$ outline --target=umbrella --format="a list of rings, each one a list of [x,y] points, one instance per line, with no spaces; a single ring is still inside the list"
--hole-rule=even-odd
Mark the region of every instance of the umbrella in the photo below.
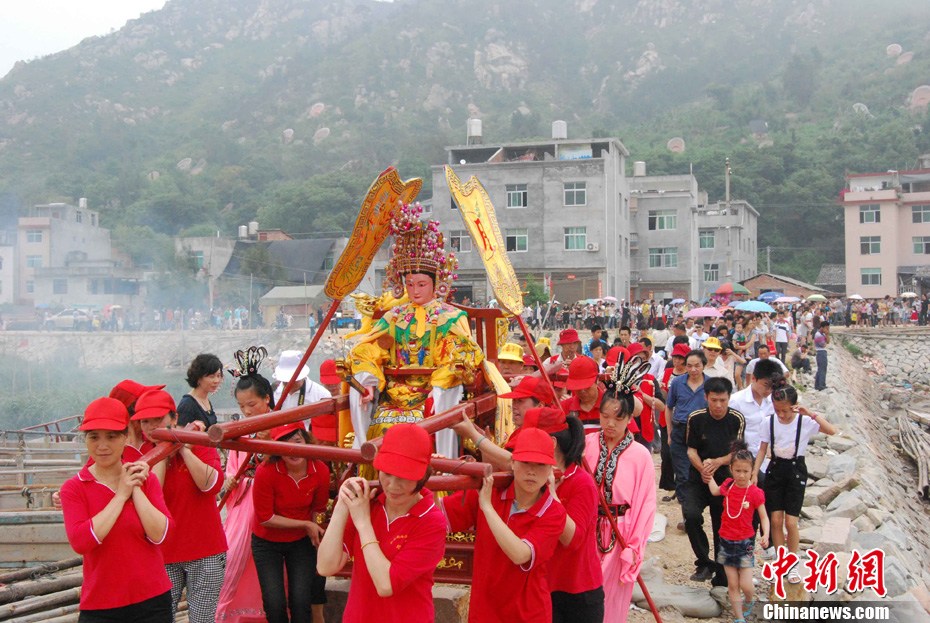
[[[765,313],[772,313],[776,311],[768,304],[762,301],[745,301],[736,304],[735,309],[741,311]]]
[[[903,298],[915,298],[919,295],[913,292],[904,292],[899,295]]]
[[[751,294],[749,290],[740,284],[730,282],[726,282],[718,287],[714,293],[717,294],[741,294],[746,295]]]
[[[858,294],[853,294],[848,297],[849,300],[864,300],[862,296]]]
[[[671,301],[671,304],[675,305],[678,304],[683,304],[685,301],[685,299],[681,298],[676,298]]]
[[[820,294],[813,294],[807,297],[808,302],[809,301],[825,302],[827,301],[826,297]]]
[[[699,307],[690,310],[684,314],[684,317],[689,318],[697,318],[712,317],[719,318],[721,315],[718,309],[711,307]]]
[[[785,296],[784,292],[771,291],[760,294],[757,299],[768,303],[780,297]]]
[[[791,296],[782,296],[774,299],[773,303],[795,303],[800,302],[801,299],[799,297]]]
[[[614,297],[610,296],[606,296],[602,298],[603,301],[611,303],[617,303],[618,299]]]

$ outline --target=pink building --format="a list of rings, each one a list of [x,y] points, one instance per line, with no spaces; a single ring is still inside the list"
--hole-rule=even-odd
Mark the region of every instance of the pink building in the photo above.
[[[930,292],[930,155],[920,157],[920,169],[847,175],[847,186],[840,199],[845,213],[846,294],[858,294],[866,298],[879,298],[908,291]]]

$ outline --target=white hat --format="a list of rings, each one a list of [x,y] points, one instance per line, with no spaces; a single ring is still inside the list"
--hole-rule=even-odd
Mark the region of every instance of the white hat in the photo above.
[[[303,352],[295,350],[282,351],[272,377],[278,381],[285,383],[289,381],[300,362]],[[296,380],[300,381],[304,379],[310,374],[309,366],[305,365],[301,369]]]

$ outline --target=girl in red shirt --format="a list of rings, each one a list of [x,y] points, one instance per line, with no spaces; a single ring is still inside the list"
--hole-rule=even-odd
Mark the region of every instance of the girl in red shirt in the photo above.
[[[317,548],[322,537],[328,499],[330,471],[322,461],[290,456],[271,456],[257,467],[253,489],[254,515],[251,547],[262,595],[262,600],[268,623],[311,623],[313,606],[321,620],[322,606],[326,603],[325,581],[316,574]],[[310,444],[310,438],[302,421],[273,428],[271,432],[271,440],[297,444]],[[285,568],[287,577],[287,586],[285,591]]]
[[[167,623],[173,620],[170,591],[171,583],[165,570],[159,545],[168,534],[169,514],[162,497],[161,487],[144,462],[123,463],[121,457],[127,441],[128,413],[122,402],[112,398],[99,398],[88,405],[80,429],[85,432],[85,443],[90,460],[79,474],[66,482],[61,489],[61,500],[67,537],[74,551],[84,557],[79,623],[117,623],[128,621],[143,623]]]
[[[177,523],[177,529],[161,544],[167,572],[172,582],[172,608],[176,611],[183,589],[187,589],[190,623],[214,623],[218,597],[224,576],[227,545],[215,497],[223,485],[219,457],[215,448],[204,446],[184,446],[177,454],[157,464],[153,470],[163,483],[165,501]],[[177,425],[178,417],[174,401],[166,391],[148,391],[137,400],[132,419],[140,422],[143,434],[150,439],[150,432],[157,428],[171,428]],[[198,420],[195,424],[202,432],[204,425]]]
[[[555,463],[552,438],[545,431],[531,427],[520,434],[512,454],[514,481],[504,490],[494,490],[492,477],[486,478],[480,491],[463,491],[441,499],[451,532],[476,528],[473,581],[469,605],[469,621],[475,623],[509,623],[513,621],[552,621],[552,603],[548,581],[550,562],[566,524],[566,512],[563,506],[553,498],[547,483],[552,475],[552,467]]]
[[[542,428],[555,439],[555,466],[563,471],[560,481],[550,480],[550,491],[554,499],[564,506],[567,514],[566,522],[550,565],[549,582],[553,611],[552,622],[601,623],[604,618],[604,601],[603,578],[595,537],[598,500],[597,486],[591,474],[582,467],[585,439],[584,425],[577,417],[565,415],[553,408],[537,417]],[[533,420],[532,409],[527,415],[527,420]]]
[[[758,514],[761,526],[761,547],[768,547],[769,521],[764,502],[765,498],[763,491],[752,482],[754,458],[743,441],[737,441],[732,445],[730,468],[732,476],[719,485],[711,478],[708,485],[713,496],[724,496],[724,510],[719,531],[720,547],[716,561],[723,565],[727,577],[729,598],[736,623],[744,623],[751,613],[756,600],[752,581],[754,561],[754,545],[755,529],[752,524],[754,511]],[[744,603],[748,603],[747,608],[743,608]]]
[[[378,470],[382,491],[379,495],[363,478],[351,478],[343,484],[318,553],[317,568],[321,575],[330,576],[340,571],[352,556],[354,562],[347,604],[342,619],[345,623],[431,623],[435,620],[432,592],[434,570],[444,555],[446,532],[444,517],[434,502],[432,491],[422,488],[431,474],[429,463],[432,445],[429,435],[415,424],[399,423],[388,429],[373,465]]]

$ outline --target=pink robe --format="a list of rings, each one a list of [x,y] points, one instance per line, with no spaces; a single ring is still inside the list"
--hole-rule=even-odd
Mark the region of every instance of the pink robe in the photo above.
[[[224,581],[220,594],[215,619],[217,623],[266,623],[266,618],[263,610],[260,587],[251,551],[252,524],[254,513],[252,494],[252,478],[243,477],[236,488],[229,496],[226,505],[225,533],[228,544],[227,560]],[[226,477],[234,477],[246,455],[243,451],[229,451],[225,473]]]
[[[619,542],[609,554],[600,554],[605,594],[605,621],[626,622],[633,589],[644,557],[648,537],[652,529],[656,508],[656,493],[655,470],[650,452],[635,440],[619,457],[617,465],[618,475],[614,478],[612,504],[629,504],[630,508],[623,517],[617,518],[618,526],[628,548],[621,551]],[[592,470],[596,470],[598,459],[600,434],[586,435],[585,460]]]

